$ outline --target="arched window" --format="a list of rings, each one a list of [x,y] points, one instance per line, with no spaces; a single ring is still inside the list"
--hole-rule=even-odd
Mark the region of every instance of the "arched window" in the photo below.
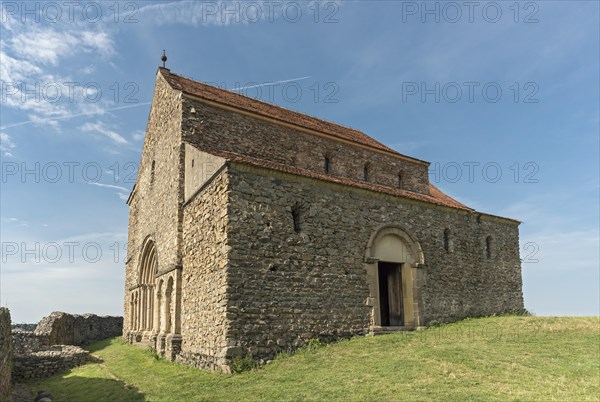
[[[486,257],[487,259],[491,259],[493,250],[492,251],[493,244],[493,240],[492,236],[487,236],[486,239]]]
[[[154,278],[157,271],[157,256],[155,244],[152,240],[148,240],[144,245],[141,255],[138,281],[140,294],[139,303],[140,314],[137,318],[137,328],[143,330],[149,330],[153,329],[154,305]]]
[[[331,162],[331,158],[329,155],[325,155],[324,158],[324,172],[328,174],[329,173],[330,173]]]
[[[397,187],[400,189],[404,188],[403,187],[403,172],[399,172],[397,176]]]
[[[148,240],[145,244],[141,253],[139,277],[139,284],[153,284],[154,280],[154,276],[157,271],[157,260],[156,249],[154,241]]]
[[[369,179],[369,163],[366,163],[363,168],[363,177],[364,181],[368,181]]]

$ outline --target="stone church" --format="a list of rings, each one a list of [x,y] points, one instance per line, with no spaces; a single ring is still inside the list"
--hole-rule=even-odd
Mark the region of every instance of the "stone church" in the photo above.
[[[523,311],[522,280],[519,254],[518,221],[475,211],[441,192],[428,181],[428,162],[398,153],[359,131],[200,83],[159,67],[137,181],[128,201],[130,209],[126,270],[123,336],[130,342],[151,346],[163,357],[201,368],[228,371],[235,357],[250,356],[257,361],[272,359],[277,353],[303,346],[310,338],[329,339],[415,329],[434,321],[443,322],[498,313]]]

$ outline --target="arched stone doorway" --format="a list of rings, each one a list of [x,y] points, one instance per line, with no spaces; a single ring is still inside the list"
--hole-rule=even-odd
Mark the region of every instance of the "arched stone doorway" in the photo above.
[[[424,279],[424,258],[419,242],[403,228],[397,225],[387,225],[376,228],[368,242],[365,258],[367,277],[370,293],[369,303],[373,308],[371,323],[371,332],[386,331],[397,329],[413,329],[422,325],[423,319],[423,308],[420,294]]]

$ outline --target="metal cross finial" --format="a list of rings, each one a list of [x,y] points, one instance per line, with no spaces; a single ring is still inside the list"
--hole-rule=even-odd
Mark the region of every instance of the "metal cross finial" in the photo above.
[[[165,53],[165,49],[163,49],[163,53],[161,59],[161,60],[163,63],[163,68],[166,68],[166,65],[167,57]]]

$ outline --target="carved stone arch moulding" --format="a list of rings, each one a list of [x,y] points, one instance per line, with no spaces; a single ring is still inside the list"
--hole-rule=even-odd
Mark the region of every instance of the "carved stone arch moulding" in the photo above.
[[[369,289],[368,305],[372,306],[371,331],[375,332],[382,327],[382,310],[380,295],[380,263],[397,264],[401,274],[400,286],[402,297],[403,324],[400,329],[413,329],[423,325],[423,307],[421,290],[425,279],[425,258],[420,244],[416,237],[399,224],[385,224],[375,228],[366,246],[364,261]],[[382,294],[385,300],[385,289]]]
[[[419,267],[425,264],[425,258],[419,242],[410,232],[400,225],[396,224],[385,224],[377,227],[373,232],[367,244],[365,256],[365,260],[371,260],[376,259],[376,249],[377,241],[388,235],[393,235],[399,237],[407,247],[409,251],[410,262],[419,265]]]

